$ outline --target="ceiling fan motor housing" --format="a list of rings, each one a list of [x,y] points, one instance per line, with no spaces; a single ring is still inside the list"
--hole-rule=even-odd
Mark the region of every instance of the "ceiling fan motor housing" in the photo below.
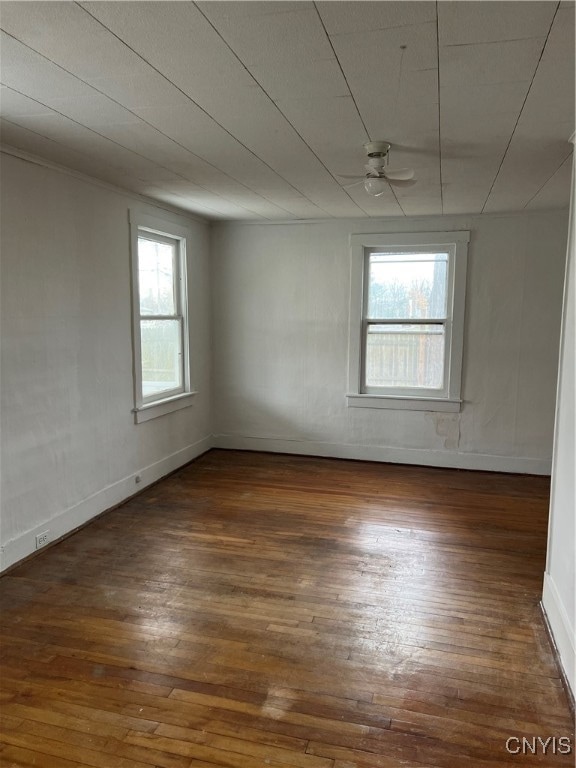
[[[364,168],[370,173],[379,173],[384,170],[387,163],[387,157],[385,156],[383,157],[369,157],[367,162]]]
[[[388,161],[388,154],[391,146],[388,142],[382,141],[374,141],[364,144],[364,148],[368,156],[367,164],[365,166],[366,171],[371,175],[381,176]]]
[[[374,141],[363,144],[364,148],[369,158],[385,158],[387,155],[391,147],[390,143],[383,141]]]

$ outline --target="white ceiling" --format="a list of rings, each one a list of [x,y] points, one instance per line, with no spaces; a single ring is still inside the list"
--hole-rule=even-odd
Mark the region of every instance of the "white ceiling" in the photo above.
[[[2,143],[167,203],[212,218],[257,219],[294,219],[494,212],[567,206],[569,197],[571,145],[567,142],[574,130],[574,2],[362,1],[311,2],[0,2]],[[361,185],[345,189],[340,174],[363,174],[364,144],[368,139],[392,142],[391,165],[414,167],[418,181],[413,187],[388,189],[382,197],[370,198]]]

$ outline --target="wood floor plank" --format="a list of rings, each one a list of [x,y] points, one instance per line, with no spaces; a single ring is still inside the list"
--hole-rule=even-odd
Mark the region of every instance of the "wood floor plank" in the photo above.
[[[109,725],[97,720],[91,720],[73,716],[69,713],[64,714],[47,707],[38,707],[20,704],[15,702],[6,702],[2,708],[2,712],[19,718],[67,728],[88,734],[92,733],[100,736],[121,739],[127,735],[129,728]]]
[[[574,740],[573,720],[538,608],[545,560],[549,482],[544,478],[239,452],[213,451],[0,578],[0,703],[0,766],[51,768],[264,768],[511,768],[515,765],[573,766],[574,754],[509,754],[504,746],[508,737],[565,736]]]
[[[0,742],[0,768],[79,768],[81,764],[74,760],[70,760],[61,755],[57,756],[46,754],[29,749],[22,748],[9,744]]]

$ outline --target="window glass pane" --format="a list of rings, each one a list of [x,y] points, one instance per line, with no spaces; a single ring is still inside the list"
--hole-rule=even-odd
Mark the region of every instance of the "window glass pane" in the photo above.
[[[447,253],[385,254],[372,253],[369,258],[368,309],[367,317],[377,319],[397,318],[401,319],[418,318],[442,319],[446,317]]]
[[[443,388],[444,371],[444,348],[445,330],[443,325],[416,325],[369,325],[367,335],[365,369],[366,387],[376,387]]]
[[[180,320],[141,320],[142,393],[145,398],[151,395],[183,387],[181,359],[182,355],[181,325]]]
[[[171,315],[176,314],[174,283],[174,269],[176,250],[176,246],[160,242],[156,242],[143,238],[138,238],[138,245],[140,315]]]

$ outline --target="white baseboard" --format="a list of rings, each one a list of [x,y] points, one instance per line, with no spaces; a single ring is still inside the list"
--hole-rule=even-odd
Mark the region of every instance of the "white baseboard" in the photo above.
[[[0,573],[34,552],[36,535],[49,530],[49,541],[54,541],[73,531],[101,513],[120,503],[137,492],[209,450],[213,446],[212,436],[207,437],[168,456],[153,464],[138,470],[67,509],[55,517],[7,542],[0,550]],[[141,481],[136,485],[135,476],[140,475]]]
[[[576,648],[574,642],[575,628],[571,627],[567,612],[554,581],[549,574],[545,572],[542,600],[542,606],[545,612],[547,620],[555,642],[560,662],[573,695],[576,696]]]
[[[551,471],[551,460],[525,457],[511,457],[487,454],[466,453],[446,450],[446,451],[337,443],[284,439],[252,437],[236,435],[215,435],[213,439],[213,448],[247,450],[373,461],[476,470],[542,475],[549,475]]]

